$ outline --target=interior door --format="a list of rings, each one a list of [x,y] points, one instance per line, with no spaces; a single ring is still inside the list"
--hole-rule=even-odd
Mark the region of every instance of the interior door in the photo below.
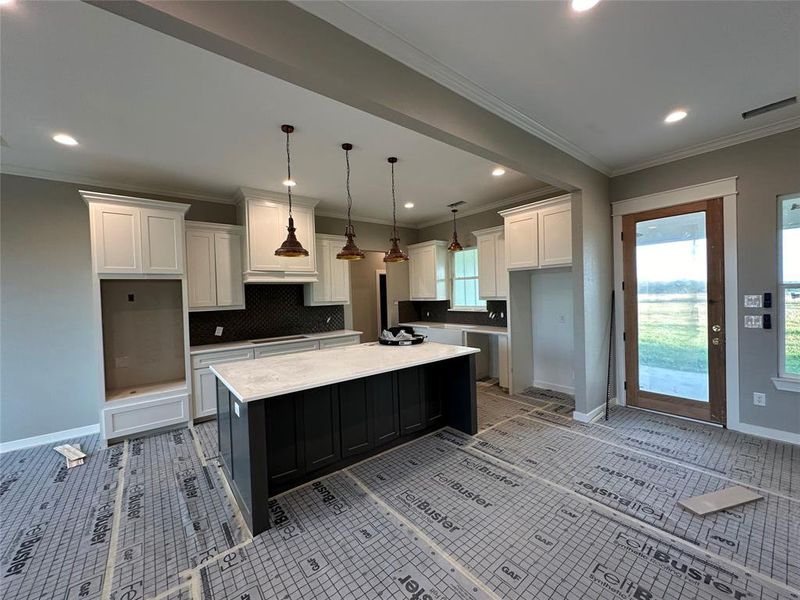
[[[701,201],[623,216],[623,251],[625,320],[626,400],[629,405],[717,423],[725,424],[725,348],[723,231],[721,198]]]

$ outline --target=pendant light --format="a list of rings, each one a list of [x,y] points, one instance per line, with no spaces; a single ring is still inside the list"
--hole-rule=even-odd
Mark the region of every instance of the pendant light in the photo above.
[[[350,173],[349,152],[354,147],[349,143],[344,143],[341,147],[345,150],[346,166],[346,181],[347,203],[347,224],[345,232],[346,244],[335,257],[340,260],[360,260],[366,257],[364,252],[360,250],[354,242],[355,234],[351,219],[351,215],[352,199],[350,189]]]
[[[452,240],[449,246],[448,245],[448,250],[452,252],[458,252],[463,250],[462,246],[458,241],[456,225],[456,217],[457,209],[453,208],[450,210],[453,214],[453,235]]]
[[[393,217],[393,226],[390,250],[384,256],[383,261],[388,263],[405,262],[409,260],[408,255],[400,249],[398,242],[400,241],[397,231],[396,218],[396,204],[395,189],[394,166],[398,159],[395,157],[390,157],[386,160],[391,164],[391,185],[392,195]]]
[[[292,211],[292,194],[291,190],[295,183],[291,177],[290,145],[289,140],[289,136],[294,130],[294,126],[285,124],[280,127],[286,136],[287,174],[287,178],[283,183],[287,187],[289,215],[288,216],[287,238],[283,243],[275,252],[275,256],[286,257],[304,257],[309,255],[308,252],[297,239],[295,235],[296,228],[294,226]]]

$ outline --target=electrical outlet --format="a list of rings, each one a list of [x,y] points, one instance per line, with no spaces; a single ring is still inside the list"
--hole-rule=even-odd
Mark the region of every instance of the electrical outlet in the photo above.
[[[761,315],[744,315],[744,327],[749,328],[762,329],[762,319]]]
[[[759,293],[755,295],[744,295],[744,308],[762,308],[762,297]]]
[[[754,392],[753,395],[753,404],[757,406],[766,406],[766,393]]]
[[[559,322],[563,324],[567,323],[566,322],[566,318],[565,315],[559,315]]]
[[[216,336],[222,336],[223,332],[223,327],[219,326],[217,326],[214,334]]]

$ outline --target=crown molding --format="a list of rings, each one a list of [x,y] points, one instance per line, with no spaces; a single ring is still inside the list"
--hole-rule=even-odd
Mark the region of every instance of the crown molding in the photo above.
[[[294,0],[296,5],[346,32],[357,31],[360,40],[465,98],[608,176],[611,172],[610,167],[594,156],[529,116],[519,109],[423,51],[395,32],[374,21],[347,2],[342,0],[326,2],[306,2]]]
[[[459,210],[459,217],[463,217],[490,211],[508,206],[514,204],[535,200],[558,194],[563,196],[564,190],[551,185],[548,185],[515,195],[504,199],[474,207],[467,210]],[[421,223],[415,227],[421,229],[447,222],[451,222],[453,216],[449,216],[426,222]]]
[[[771,124],[765,125],[698,144],[656,156],[647,160],[632,164],[628,166],[614,169],[611,173],[612,178],[618,176],[653,167],[747,142],[794,129],[800,128],[800,116],[795,116]]]
[[[103,179],[73,175],[41,169],[25,167],[7,164],[0,164],[0,172],[4,174],[21,176],[77,184],[83,186],[93,186],[139,194],[156,195],[179,199],[219,203],[232,205],[236,203],[236,198],[188,192],[165,187],[155,187],[134,185]]]

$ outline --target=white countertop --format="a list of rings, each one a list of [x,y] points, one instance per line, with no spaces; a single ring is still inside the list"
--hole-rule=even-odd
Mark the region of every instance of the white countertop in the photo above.
[[[360,335],[364,332],[346,329],[320,333],[304,334],[298,334],[304,337],[293,336],[286,336],[273,338],[269,341],[254,343],[249,340],[243,340],[232,342],[213,344],[199,345],[190,347],[190,355],[202,354],[206,353],[247,348],[255,348],[269,345],[273,345],[302,342],[309,340],[318,340],[349,336],[352,335]]]
[[[247,402],[286,394],[444,360],[477,353],[480,349],[429,342],[411,346],[385,346],[373,342],[364,344],[267,357],[245,361],[215,365],[210,367],[215,374],[241,402]]]
[[[404,322],[399,324],[413,327],[426,328],[434,328],[445,329],[462,330],[467,332],[482,333],[496,335],[508,335],[508,328],[504,327],[451,323],[431,322],[420,321],[416,322]]]

